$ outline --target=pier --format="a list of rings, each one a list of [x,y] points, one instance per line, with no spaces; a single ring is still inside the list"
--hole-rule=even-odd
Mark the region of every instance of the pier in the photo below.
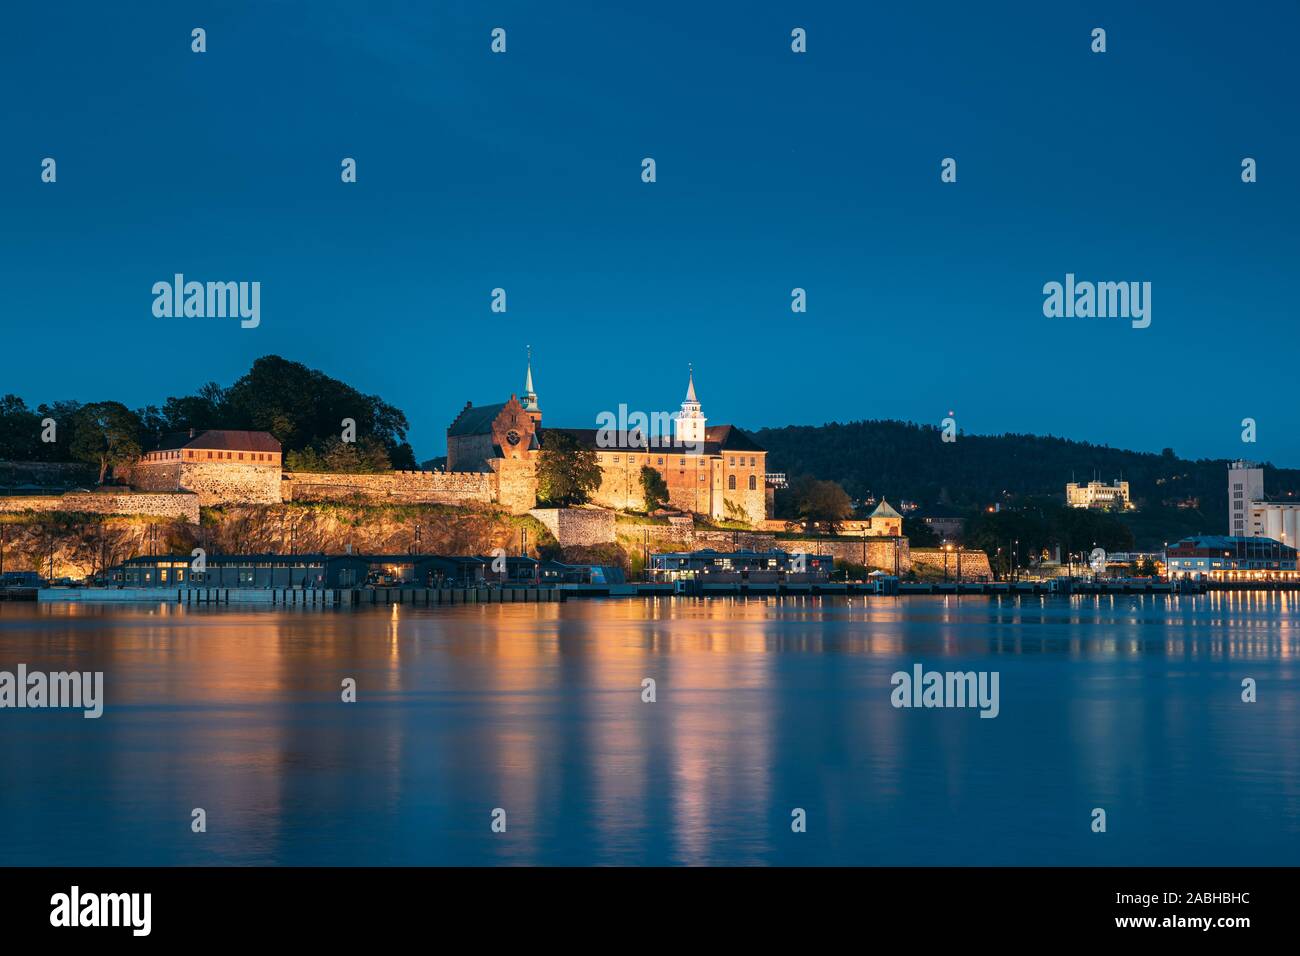
[[[330,608],[399,605],[422,607],[469,604],[532,603],[560,603],[580,598],[715,597],[906,596],[939,595],[984,596],[1159,595],[1197,595],[1217,591],[1275,591],[1300,589],[1300,582],[1276,581],[1251,582],[1127,579],[1093,581],[1078,579],[1007,582],[905,582],[893,577],[864,582],[740,582],[710,583],[689,580],[655,583],[605,584],[560,584],[549,586],[480,586],[441,588],[395,587],[337,588],[66,588],[12,589],[0,593],[0,600],[38,600],[42,602],[173,603],[193,606],[249,604],[279,607]]]
[[[45,602],[123,603],[127,602],[170,603],[201,606],[207,605],[255,604],[264,606],[317,608],[386,605],[428,606],[485,603],[557,603],[566,600],[566,592],[558,589],[511,587],[428,588],[392,587],[362,588],[197,588],[73,588],[41,589],[30,598]]]

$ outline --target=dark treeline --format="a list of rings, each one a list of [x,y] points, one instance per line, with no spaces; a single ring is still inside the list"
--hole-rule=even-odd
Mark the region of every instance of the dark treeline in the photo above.
[[[995,513],[977,512],[968,520],[963,538],[963,546],[984,551],[1000,574],[1014,565],[1020,566],[1044,556],[1055,559],[1058,549],[1061,560],[1069,560],[1069,555],[1088,556],[1097,547],[1109,553],[1129,551],[1135,549],[1135,537],[1131,529],[1114,515],[1098,511],[1067,507],[1057,502],[1040,499],[1027,499],[1016,509]]]
[[[88,403],[58,401],[31,408],[17,395],[0,397],[0,461],[90,462],[100,468],[101,480],[108,467],[129,462],[153,448],[166,433],[216,428],[267,431],[281,441],[290,467],[336,466],[343,470],[376,470],[388,467],[404,469],[416,467],[413,452],[405,437],[409,426],[404,413],[376,396],[369,396],[330,376],[274,355],[257,359],[248,372],[227,388],[210,382],[190,395],[168,398],[161,404],[132,410],[113,400]],[[355,421],[355,443],[341,443],[344,418]]]
[[[883,496],[896,503],[902,498],[928,505],[943,503],[975,512],[997,502],[1010,507],[1036,496],[1063,501],[1065,484],[1070,481],[1088,482],[1095,476],[1106,483],[1120,477],[1130,482],[1131,497],[1145,515],[1163,517],[1149,529],[1141,528],[1137,537],[1147,539],[1181,527],[1208,533],[1227,533],[1227,459],[1185,460],[1167,448],[1160,454],[1137,452],[1057,438],[1014,434],[978,436],[959,433],[953,443],[942,442],[940,428],[896,421],[863,421],[761,429],[754,436],[769,451],[768,468],[794,476],[808,474],[840,482],[852,497]],[[1300,491],[1300,470],[1265,467],[1265,491],[1271,496]],[[1242,445],[1242,457],[1249,457],[1250,445]]]

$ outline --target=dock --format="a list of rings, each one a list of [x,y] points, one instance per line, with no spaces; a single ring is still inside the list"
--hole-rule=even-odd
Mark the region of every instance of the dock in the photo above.
[[[197,588],[71,588],[41,589],[33,599],[43,602],[120,603],[173,603],[187,605],[217,605],[248,604],[282,607],[355,607],[373,605],[395,605],[427,606],[486,603],[557,603],[566,600],[566,593],[558,589],[513,587],[425,588],[380,587],[376,588]]]
[[[775,598],[948,595],[962,596],[1197,595],[1213,591],[1290,590],[1300,586],[1291,582],[1222,582],[1127,579],[1092,581],[1077,579],[1007,582],[909,582],[890,577],[864,582],[739,582],[709,583],[695,580],[655,583],[605,584],[561,584],[539,587],[505,585],[460,587],[274,588],[68,588],[10,589],[0,599],[49,602],[172,603],[192,606],[249,604],[276,607],[333,608],[398,605],[421,607],[472,604],[529,603],[562,603],[573,599],[763,597]]]

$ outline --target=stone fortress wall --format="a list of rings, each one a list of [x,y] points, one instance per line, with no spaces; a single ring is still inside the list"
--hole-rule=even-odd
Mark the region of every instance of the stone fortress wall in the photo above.
[[[616,542],[616,521],[614,512],[600,508],[536,508],[528,512],[545,526],[561,547],[589,546]]]
[[[200,505],[207,506],[226,504],[272,504],[281,502],[280,492],[281,470],[279,465],[267,465],[242,462],[172,460],[155,462],[142,461],[122,473],[134,489],[163,492],[189,491],[198,495]]]
[[[278,500],[299,502],[348,501],[360,500],[372,503],[391,504],[487,505],[495,503],[494,475],[490,473],[466,472],[394,471],[368,474],[285,472],[278,486]]]
[[[513,514],[525,514],[536,505],[535,473],[531,462],[496,459],[491,462],[492,471],[483,472],[397,471],[367,474],[286,472],[279,484],[277,500],[305,502],[334,501],[364,502],[379,504],[439,504],[464,507],[479,507],[496,505]]]
[[[72,492],[61,495],[25,495],[0,497],[0,512],[15,513],[32,512],[39,513],[60,512],[179,518],[195,524],[199,523],[200,511],[199,497],[192,493],[164,493],[121,491]]]
[[[947,553],[946,562],[944,552],[940,549],[919,549],[912,552],[912,564],[919,574],[934,576],[946,575],[954,581],[957,576],[957,561],[955,552]],[[982,551],[962,550],[961,555],[961,580],[992,580],[992,571],[986,554]]]

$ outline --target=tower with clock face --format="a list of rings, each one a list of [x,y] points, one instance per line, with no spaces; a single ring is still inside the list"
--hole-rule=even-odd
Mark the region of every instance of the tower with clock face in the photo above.
[[[528,460],[539,445],[536,436],[538,424],[515,395],[511,395],[509,401],[494,405],[474,406],[468,402],[449,427],[447,433],[448,471],[466,471],[483,472],[492,470],[491,461],[495,459]]]
[[[512,394],[509,401],[505,403],[492,423],[491,428],[494,446],[499,449],[501,457],[508,459],[524,459],[535,445],[534,439],[537,423],[516,396]]]

